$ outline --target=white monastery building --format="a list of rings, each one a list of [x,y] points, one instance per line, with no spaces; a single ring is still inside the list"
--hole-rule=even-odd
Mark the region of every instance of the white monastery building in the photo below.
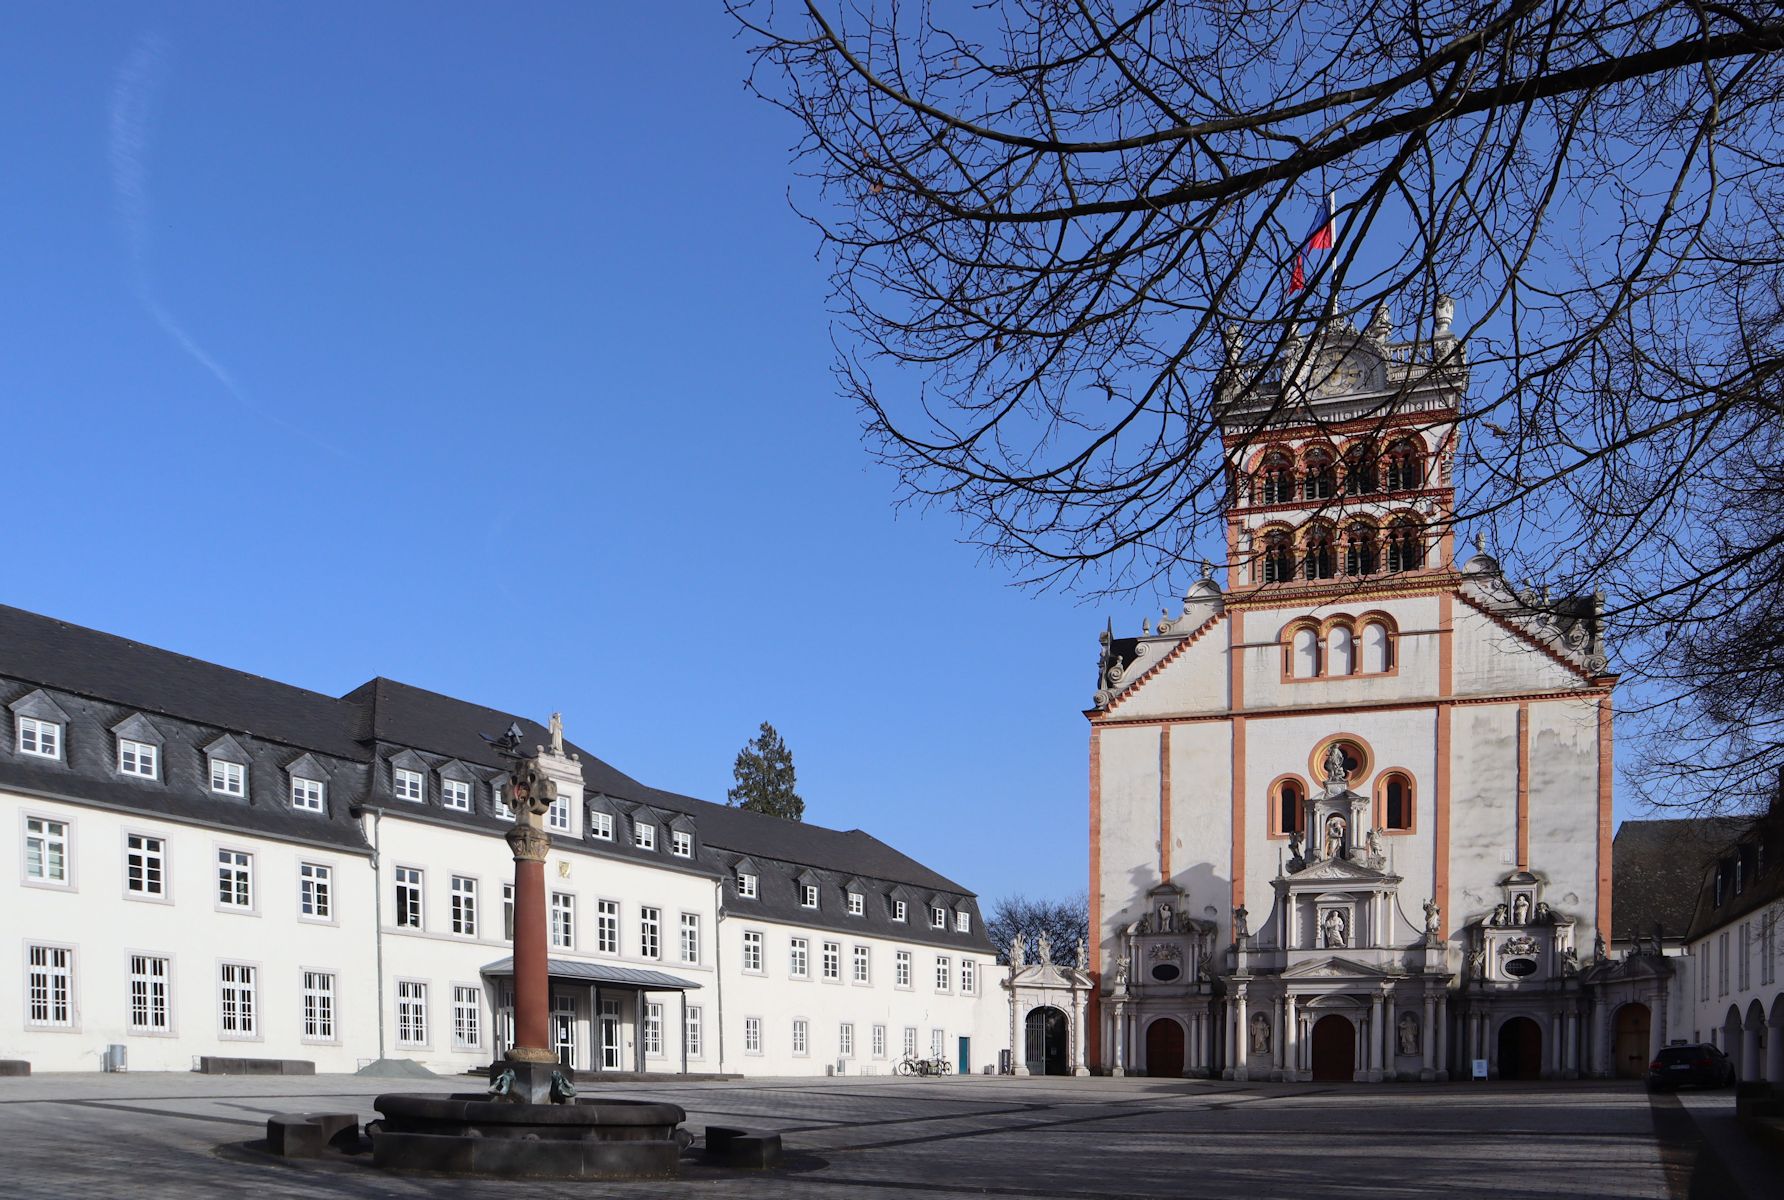
[[[1092,1069],[1284,1080],[1444,1079],[1469,1074],[1482,1059],[1494,1078],[1572,1077],[1611,1070],[1612,999],[1593,979],[1611,917],[1612,684],[1599,631],[1600,600],[1517,595],[1484,551],[1457,566],[1452,535],[1454,429],[1469,370],[1444,300],[1428,338],[1395,342],[1384,307],[1365,330],[1327,328],[1268,363],[1246,362],[1235,336],[1215,400],[1230,462],[1226,589],[1205,574],[1188,589],[1181,614],[1128,638],[1105,633],[1090,723],[1090,869],[1095,989],[1088,1031]]]
[[[518,723],[526,751],[539,747],[563,797],[544,820],[554,845],[547,872],[553,1028],[561,1059],[581,1072],[886,1073],[904,1056],[947,1057],[961,1073],[983,1069],[1008,1045],[1009,1013],[973,894],[867,834],[787,821],[650,788],[561,739],[561,731],[379,677],[340,698],[318,694],[8,607],[0,607],[0,822],[17,849],[0,857],[6,936],[19,968],[0,973],[0,1058],[26,1059],[38,1070],[188,1070],[202,1057],[298,1060],[323,1071],[352,1071],[376,1059],[410,1059],[444,1074],[484,1068],[509,1045],[512,905],[503,763],[486,741]]]

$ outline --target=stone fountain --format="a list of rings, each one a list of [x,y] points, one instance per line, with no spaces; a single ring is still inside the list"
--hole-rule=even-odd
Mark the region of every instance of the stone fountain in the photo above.
[[[369,1125],[375,1167],[534,1178],[637,1178],[678,1176],[681,1152],[693,1139],[679,1128],[687,1115],[678,1105],[638,1100],[579,1097],[572,1069],[559,1064],[550,1039],[544,864],[552,844],[540,821],[559,795],[549,768],[564,756],[560,718],[553,714],[549,748],[540,745],[532,757],[522,757],[518,724],[491,744],[512,763],[509,798],[515,824],[505,835],[515,863],[514,956],[515,1044],[491,1066],[488,1092],[450,1095],[385,1094],[374,1101],[382,1119]]]

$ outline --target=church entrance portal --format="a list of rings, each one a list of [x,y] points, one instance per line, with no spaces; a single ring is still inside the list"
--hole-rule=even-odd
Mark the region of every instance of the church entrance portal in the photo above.
[[[1178,1077],[1183,1074],[1185,1044],[1182,1026],[1175,1020],[1167,1017],[1153,1021],[1146,1031],[1146,1072],[1148,1076]]]
[[[1042,1007],[1030,1011],[1025,1021],[1025,1061],[1032,1075],[1069,1075],[1067,1056],[1067,1015],[1058,1008]]]
[[[1352,1082],[1355,1074],[1355,1028],[1348,1018],[1334,1013],[1319,1019],[1313,1027],[1311,1039],[1311,1059],[1312,1079],[1317,1082]]]
[[[1534,1020],[1518,1016],[1507,1021],[1501,1026],[1498,1037],[1498,1076],[1504,1080],[1535,1080],[1541,1077],[1542,1065],[1542,1032]]]
[[[1616,1012],[1613,1055],[1615,1074],[1621,1078],[1645,1078],[1649,1059],[1651,1020],[1650,1010],[1644,1004],[1628,1003]]]

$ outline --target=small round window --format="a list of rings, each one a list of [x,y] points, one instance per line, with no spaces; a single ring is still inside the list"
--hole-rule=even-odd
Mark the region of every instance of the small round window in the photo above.
[[[1152,966],[1151,975],[1154,980],[1161,982],[1170,982],[1176,980],[1180,974],[1180,969],[1175,963],[1163,962]]]
[[[1524,977],[1534,974],[1538,968],[1537,963],[1531,958],[1514,958],[1505,962],[1503,968],[1506,974],[1515,977]]]

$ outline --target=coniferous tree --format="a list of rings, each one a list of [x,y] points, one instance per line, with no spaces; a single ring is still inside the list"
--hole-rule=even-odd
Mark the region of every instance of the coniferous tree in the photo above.
[[[734,785],[727,793],[729,805],[794,821],[803,821],[804,802],[796,791],[795,770],[790,750],[771,724],[763,722],[757,735],[738,754],[734,764]]]

